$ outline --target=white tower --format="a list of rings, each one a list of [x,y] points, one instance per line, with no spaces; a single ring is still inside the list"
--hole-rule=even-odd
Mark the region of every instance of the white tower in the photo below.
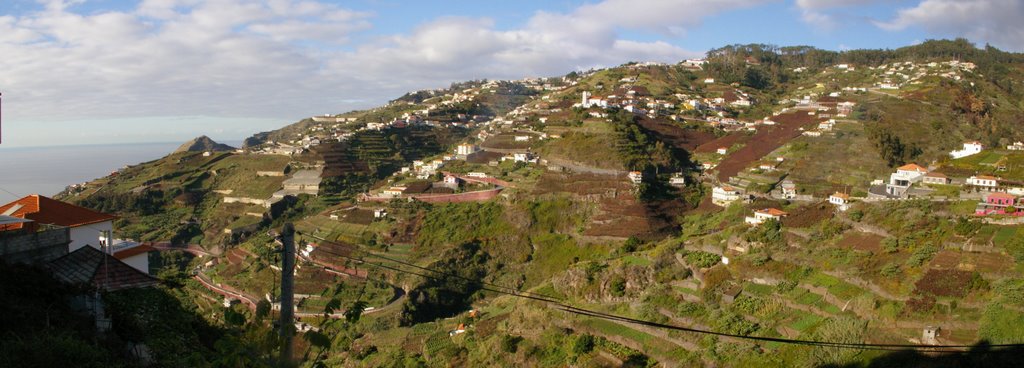
[[[590,92],[586,91],[582,91],[582,98],[581,105],[585,108],[590,108],[589,101],[591,95]]]

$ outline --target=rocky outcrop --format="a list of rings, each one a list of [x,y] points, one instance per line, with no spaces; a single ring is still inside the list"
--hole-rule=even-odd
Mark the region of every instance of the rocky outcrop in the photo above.
[[[173,153],[190,152],[222,151],[233,151],[235,148],[225,144],[221,144],[216,142],[204,135],[191,140],[178,147]]]

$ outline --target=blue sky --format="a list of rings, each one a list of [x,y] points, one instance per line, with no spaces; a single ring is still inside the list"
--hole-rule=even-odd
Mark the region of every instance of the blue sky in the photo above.
[[[572,70],[648,60],[670,62],[701,55],[708,49],[735,43],[767,43],[779,45],[811,45],[826,49],[895,48],[934,38],[965,37],[979,44],[989,43],[1007,50],[1024,52],[1024,0],[758,0],[426,1],[367,0],[355,1],[295,0],[5,0],[0,5],[0,90],[3,94],[3,147],[137,142],[182,141],[201,134],[232,141],[314,115],[376,106],[409,90],[442,87],[454,81],[484,78],[515,78],[560,75]]]

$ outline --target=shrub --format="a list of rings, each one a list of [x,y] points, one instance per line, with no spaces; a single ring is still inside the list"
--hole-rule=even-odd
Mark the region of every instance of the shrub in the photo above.
[[[595,341],[593,336],[589,334],[585,334],[579,336],[574,342],[572,350],[575,355],[584,355],[590,352],[594,349],[595,345]]]
[[[708,268],[718,264],[721,260],[721,256],[712,253],[701,251],[683,251],[683,255],[686,262],[692,266],[700,268]]]

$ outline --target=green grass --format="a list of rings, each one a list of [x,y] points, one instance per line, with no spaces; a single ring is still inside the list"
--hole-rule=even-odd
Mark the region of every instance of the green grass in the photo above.
[[[789,327],[801,332],[805,331],[813,327],[822,322],[824,318],[814,314],[808,313],[798,320],[794,322],[789,324]]]
[[[607,250],[599,245],[578,245],[571,236],[554,233],[536,235],[532,238],[534,245],[535,253],[530,264],[530,271],[526,275],[527,279],[526,286],[532,286],[539,285],[555,274],[564,271],[577,261],[585,261],[599,258],[607,254]]]
[[[622,260],[624,265],[632,265],[646,267],[650,266],[653,263],[650,259],[633,255],[628,255],[622,258]]]
[[[997,246],[1004,246],[1017,234],[1019,227],[999,227],[996,231],[994,237],[993,235],[992,242]]]

